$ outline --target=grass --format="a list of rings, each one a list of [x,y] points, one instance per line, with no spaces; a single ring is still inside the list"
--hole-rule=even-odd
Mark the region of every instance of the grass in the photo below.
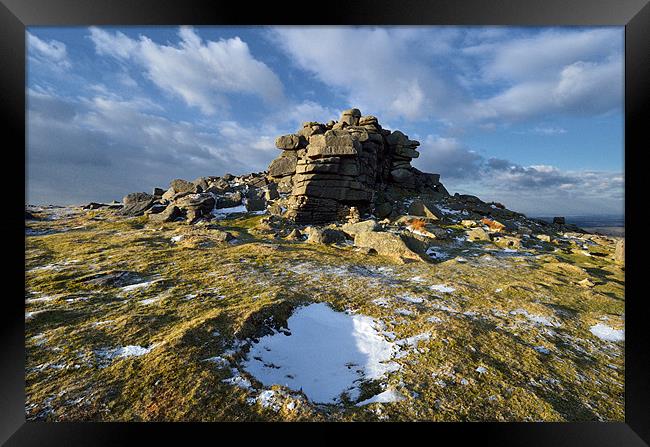
[[[152,225],[143,218],[122,219],[100,209],[55,220],[29,221],[29,230],[54,230],[47,234],[26,237],[26,312],[39,312],[26,319],[26,415],[29,420],[235,421],[314,420],[547,421],[624,420],[624,345],[602,341],[591,334],[588,328],[601,321],[618,330],[624,326],[624,270],[612,261],[613,243],[594,246],[589,257],[580,249],[549,244],[533,256],[498,257],[488,243],[450,248],[451,258],[445,262],[396,265],[386,258],[364,255],[348,247],[332,247],[277,239],[255,229],[263,216],[237,218],[217,222],[218,229],[233,233],[238,243],[218,243],[213,229],[177,223]],[[403,368],[387,377],[386,383],[403,391],[405,401],[357,407],[352,403],[337,406],[312,404],[299,392],[275,386],[276,411],[254,400],[262,388],[251,376],[256,393],[223,382],[245,354],[233,348],[240,339],[262,336],[269,324],[281,325],[297,305],[325,301],[338,310],[348,309],[379,319],[400,339],[427,332],[432,335],[398,361]],[[154,280],[149,286],[124,291],[123,286],[92,284],[87,278],[110,271],[132,271],[142,280]],[[152,348],[148,355],[107,360],[99,354],[105,350],[129,345]],[[366,383],[361,398],[379,393],[379,383]],[[436,283],[454,287],[453,293],[440,293],[429,288]],[[223,366],[204,360],[218,355],[231,362]],[[398,298],[406,294],[423,298],[422,303],[411,303]],[[396,309],[410,309],[411,316],[396,315]],[[594,287],[577,284],[588,277]],[[386,307],[372,302],[384,298]],[[460,234],[462,228],[447,227]],[[469,261],[457,262],[458,255]]]

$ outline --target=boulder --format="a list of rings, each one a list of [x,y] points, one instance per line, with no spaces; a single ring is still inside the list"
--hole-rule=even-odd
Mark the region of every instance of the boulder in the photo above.
[[[269,175],[272,177],[281,177],[289,175],[293,175],[296,171],[297,157],[293,156],[284,156],[274,159],[271,163],[269,167]]]
[[[154,189],[153,187],[153,191],[152,195],[158,198],[161,198],[165,192],[165,190],[161,188],[155,187]]]
[[[304,229],[308,237],[307,242],[311,243],[328,244],[341,243],[346,240],[346,236],[342,231],[330,228],[319,229],[314,227],[308,227]]]
[[[231,241],[235,239],[235,237],[229,232],[217,229],[218,230],[212,230],[210,234],[215,241],[223,243]]]
[[[409,215],[417,216],[421,216],[436,220],[440,219],[444,216],[432,203],[426,203],[422,200],[418,199],[412,202],[409,206],[408,211]]]
[[[619,239],[616,244],[615,246],[615,250],[614,257],[615,261],[620,264],[624,264],[625,262],[625,239]]]
[[[423,261],[423,258],[409,247],[401,235],[385,232],[361,232],[355,235],[354,242],[354,246],[364,249],[368,249],[375,252],[380,255],[389,257],[399,262],[419,261]]]
[[[285,135],[277,137],[275,141],[275,144],[278,149],[285,150],[297,150],[304,146],[305,140],[298,135],[294,134],[288,134],[290,135]]]
[[[466,232],[469,241],[490,241],[490,238],[488,233],[482,228],[474,228]]]
[[[248,198],[246,201],[245,206],[247,211],[249,212],[253,212],[262,211],[266,210],[266,201],[263,196],[262,198]]]
[[[553,224],[564,225],[566,222],[564,217],[556,216],[558,217],[553,217]]]
[[[174,221],[180,217],[182,217],[182,212],[177,206],[173,205],[168,205],[162,212],[154,214],[149,214],[148,219],[153,222],[160,223],[166,222],[170,222]]]
[[[382,219],[387,217],[391,214],[393,210],[393,206],[390,202],[386,201],[386,202],[379,203],[379,204],[375,206],[374,213],[374,214],[377,218]]]
[[[232,208],[241,205],[243,200],[243,194],[239,191],[232,193],[227,193],[221,196],[217,196],[215,200],[215,209]]]
[[[375,231],[378,229],[378,225],[375,220],[369,219],[371,220],[367,220],[355,223],[349,223],[345,224],[341,227],[342,231],[348,235],[349,237],[354,238],[358,233]]]
[[[183,193],[187,192],[192,193],[199,193],[204,190],[200,186],[182,179],[173,179],[170,184],[170,188],[174,190],[175,193]]]
[[[155,197],[149,194],[143,192],[141,193],[133,193],[129,194],[123,198],[124,207],[117,213],[128,216],[140,216],[154,204]]]

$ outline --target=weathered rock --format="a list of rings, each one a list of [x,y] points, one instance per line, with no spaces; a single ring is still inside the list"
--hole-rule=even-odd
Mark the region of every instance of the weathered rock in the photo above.
[[[386,201],[379,204],[375,206],[374,213],[374,214],[377,218],[382,219],[387,217],[391,214],[393,210],[393,206],[390,202]]]
[[[466,232],[469,241],[490,241],[490,238],[488,233],[482,228],[474,228]]]
[[[552,238],[550,235],[546,234],[538,234],[537,233],[536,238],[544,242],[551,243],[553,239]]]
[[[182,179],[173,179],[170,184],[170,188],[174,190],[175,193],[185,193],[183,192],[198,193],[204,191],[200,186]]]
[[[259,197],[255,197],[253,198],[247,198],[245,205],[248,212],[252,212],[263,211],[266,209],[266,201],[264,197],[258,198]]]
[[[212,238],[218,242],[229,242],[235,239],[235,237],[229,232],[216,229],[218,230],[213,230],[210,234]]]
[[[357,126],[359,123],[361,117],[361,113],[359,109],[354,108],[343,111],[340,122],[345,123],[351,126]]]
[[[377,221],[370,219],[372,220],[368,220],[355,223],[349,223],[345,224],[341,227],[342,231],[348,235],[349,237],[354,238],[358,233],[365,232],[376,231],[378,227]]]
[[[564,225],[566,222],[564,217],[553,217],[553,224],[555,224]]]
[[[174,202],[176,206],[185,211],[188,221],[193,222],[199,218],[208,215],[214,207],[216,202],[213,196],[208,193],[200,193],[196,194],[190,194],[182,197]]]
[[[328,244],[341,243],[346,240],[346,236],[342,231],[334,229],[328,228],[320,229],[313,227],[305,227],[305,232],[308,236],[307,242],[313,243]]]
[[[293,175],[296,171],[297,157],[288,155],[284,155],[278,158],[277,158],[272,161],[269,167],[269,175],[272,177],[281,177],[289,175]]]
[[[215,208],[217,209],[232,208],[241,205],[243,200],[243,194],[239,191],[232,193],[228,193],[221,196],[216,196]]]
[[[301,240],[302,238],[302,233],[297,229],[293,229],[285,238],[285,239],[290,240]]]
[[[620,264],[624,264],[625,262],[625,239],[622,239],[618,240],[615,247],[615,251],[614,258],[616,262]]]
[[[426,203],[422,200],[417,199],[413,201],[410,205],[408,211],[409,215],[417,216],[421,216],[437,220],[442,218],[443,214],[431,203]]]
[[[287,150],[297,150],[304,146],[305,140],[298,135],[293,134],[286,135],[280,136],[275,140],[275,144],[278,149]]]
[[[305,121],[297,134],[286,135],[278,138],[276,145],[285,151],[269,165],[269,177],[278,182],[278,193],[291,193],[292,203],[286,215],[297,222],[316,223],[339,220],[347,214],[344,210],[353,205],[364,212],[373,212],[381,219],[394,212],[391,200],[375,197],[384,191],[391,190],[397,191],[397,197],[402,197],[406,194],[424,193],[439,197],[448,196],[448,192],[439,181],[439,174],[425,174],[410,165],[411,160],[420,154],[415,150],[421,144],[401,132],[382,129],[375,116],[362,116],[358,109],[351,109],[344,112],[339,122],[330,121],[326,124]]]
[[[140,216],[153,205],[155,198],[151,195],[143,192],[141,193],[133,193],[129,194],[123,198],[124,207],[117,213],[122,215],[135,216]]]
[[[161,188],[155,187],[154,189],[153,187],[153,191],[152,195],[158,198],[161,198],[165,192],[165,190]]]
[[[181,217],[182,217],[182,213],[178,207],[174,205],[170,205],[165,208],[165,210],[159,213],[153,214],[148,214],[148,219],[153,222],[159,223],[168,222],[172,222]]]
[[[385,232],[360,232],[355,235],[354,244],[356,247],[369,249],[380,255],[392,258],[400,262],[417,261],[423,261],[422,257],[408,246],[402,236],[396,234]]]
[[[521,239],[517,237],[504,235],[497,235],[492,238],[492,242],[496,245],[502,248],[509,249],[519,249],[521,246]]]

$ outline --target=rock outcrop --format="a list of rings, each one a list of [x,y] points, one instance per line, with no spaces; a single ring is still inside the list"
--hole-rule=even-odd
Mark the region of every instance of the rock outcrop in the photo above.
[[[306,121],[295,134],[281,136],[276,139],[276,147],[283,151],[269,166],[269,178],[278,184],[278,191],[290,194],[286,216],[298,223],[323,223],[340,220],[349,213],[350,207],[355,207],[362,213],[372,213],[381,218],[391,213],[391,200],[413,193],[425,194],[448,195],[437,174],[424,173],[411,166],[411,160],[420,156],[416,148],[421,144],[401,132],[383,129],[375,116],[362,116],[358,108],[344,111],[338,122],[331,121],[326,124]]]

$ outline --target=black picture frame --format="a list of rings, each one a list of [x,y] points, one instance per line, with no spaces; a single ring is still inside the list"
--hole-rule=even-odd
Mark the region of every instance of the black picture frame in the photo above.
[[[357,24],[380,25],[625,25],[625,218],[627,238],[637,240],[637,229],[643,219],[633,198],[634,191],[642,191],[644,139],[649,106],[650,62],[650,6],[647,0],[419,0],[374,0],[293,4],[272,2],[254,3],[195,0],[84,1],[80,0],[0,0],[0,102],[4,140],[15,142],[5,150],[19,156],[4,166],[16,176],[14,186],[26,172],[17,167],[26,161],[19,148],[25,145],[25,27],[39,25],[66,26],[107,25],[256,25],[263,24],[302,25]],[[318,433],[296,439],[301,442],[339,440],[351,430],[366,429],[376,435],[423,435],[433,442],[449,436],[456,442],[471,438],[486,445],[619,446],[641,446],[650,444],[650,361],[644,297],[640,290],[642,264],[634,261],[644,247],[628,242],[626,250],[626,330],[625,423],[442,423],[409,425],[408,432],[401,432],[392,424],[263,424],[258,431],[239,424],[43,423],[25,422],[24,363],[24,306],[19,261],[24,244],[24,196],[13,190],[3,201],[10,210],[1,224],[6,240],[13,241],[4,271],[9,289],[5,288],[3,307],[4,321],[0,327],[3,358],[0,362],[0,441],[10,445],[118,445],[177,441],[192,442],[199,435],[218,442],[226,431],[248,438],[252,435],[283,441],[290,440],[284,432],[307,429]]]

